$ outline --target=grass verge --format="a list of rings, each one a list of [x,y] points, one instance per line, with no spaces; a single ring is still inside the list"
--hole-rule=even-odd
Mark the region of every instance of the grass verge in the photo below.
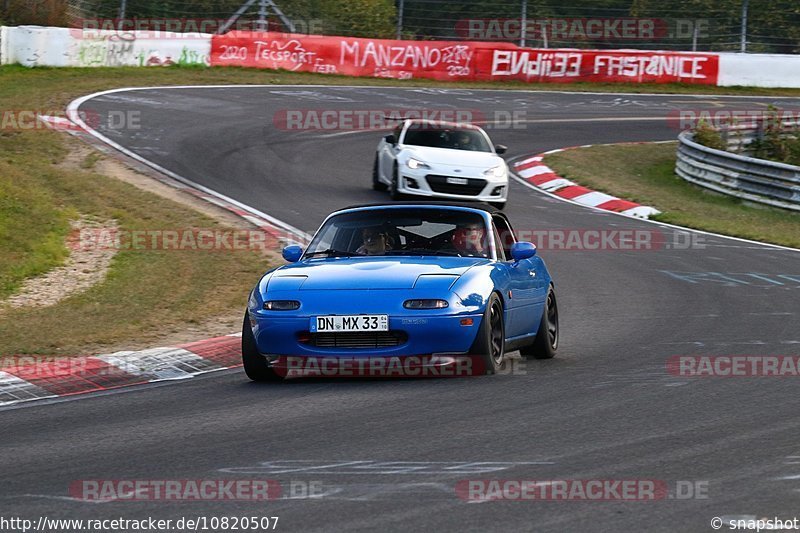
[[[237,330],[248,291],[269,264],[262,252],[241,251],[153,250],[144,246],[117,251],[104,282],[51,306],[47,301],[21,308],[4,308],[0,314],[0,355],[22,354],[83,355],[119,349],[143,348],[193,329],[199,338]],[[117,221],[122,231],[149,230],[228,229],[226,223],[181,204],[94,171],[94,152],[72,165],[66,163],[74,149],[87,149],[83,144],[60,133],[39,131],[0,134],[0,281],[4,296],[14,291],[25,277],[43,272],[63,262],[68,253],[64,239],[70,230],[68,221],[80,214]]]
[[[662,222],[759,241],[800,248],[800,214],[776,208],[755,204],[712,192],[686,182],[674,174],[677,143],[648,144],[599,146],[573,149],[546,156],[545,162],[558,174],[590,188],[657,208],[663,213],[653,218]]]

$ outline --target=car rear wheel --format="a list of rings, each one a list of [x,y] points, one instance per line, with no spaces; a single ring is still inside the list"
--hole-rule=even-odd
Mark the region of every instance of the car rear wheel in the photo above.
[[[505,334],[504,329],[503,306],[497,294],[493,293],[487,304],[476,339],[473,344],[470,354],[478,357],[484,369],[484,374],[493,374],[498,372],[502,367],[505,355]]]
[[[554,357],[558,348],[559,338],[559,323],[557,302],[553,286],[549,286],[548,293],[539,328],[533,344],[523,347],[520,351],[522,355],[528,358],[543,359],[549,359]]]
[[[380,191],[386,191],[388,187],[385,183],[381,182],[379,178],[379,158],[377,154],[376,154],[373,167],[372,180],[372,186],[373,190]]]
[[[490,205],[500,210],[504,210],[505,207],[507,202],[490,202]]]
[[[279,381],[282,379],[268,364],[266,358],[259,353],[255,339],[250,325],[249,312],[245,312],[242,333],[242,360],[245,373],[249,379],[259,382]]]

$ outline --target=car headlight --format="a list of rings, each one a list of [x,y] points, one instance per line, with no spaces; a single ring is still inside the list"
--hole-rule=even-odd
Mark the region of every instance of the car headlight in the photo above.
[[[448,307],[448,303],[446,300],[436,299],[411,299],[404,302],[403,306],[408,309],[440,309]]]
[[[493,167],[488,169],[484,171],[484,175],[485,175],[497,178],[503,177],[505,174],[505,169],[503,164]]]
[[[300,302],[295,300],[270,300],[265,302],[263,306],[265,310],[278,311],[284,311],[297,310],[300,306]]]
[[[419,160],[414,158],[410,158],[407,162],[407,166],[412,169],[422,168],[426,169],[428,169],[431,167],[429,165]]]

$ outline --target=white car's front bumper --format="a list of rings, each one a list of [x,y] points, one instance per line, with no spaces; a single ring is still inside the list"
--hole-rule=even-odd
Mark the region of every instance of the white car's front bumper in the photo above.
[[[398,170],[398,192],[403,194],[459,200],[473,200],[487,202],[505,202],[507,198],[509,185],[507,172],[499,177],[485,175],[480,171],[475,172],[463,171],[457,173],[444,168],[422,168],[412,169],[402,164]]]

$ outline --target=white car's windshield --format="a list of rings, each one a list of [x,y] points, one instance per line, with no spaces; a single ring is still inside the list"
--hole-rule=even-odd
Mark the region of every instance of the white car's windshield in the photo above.
[[[484,220],[479,213],[452,209],[394,208],[390,209],[374,209],[342,214],[330,218],[314,237],[305,254],[305,258],[318,257],[357,256],[444,255],[460,256],[489,257],[486,227]]]
[[[485,152],[492,152],[492,148],[481,131],[471,128],[462,128],[444,127],[428,124],[412,124],[406,131],[403,144],[409,145]]]

